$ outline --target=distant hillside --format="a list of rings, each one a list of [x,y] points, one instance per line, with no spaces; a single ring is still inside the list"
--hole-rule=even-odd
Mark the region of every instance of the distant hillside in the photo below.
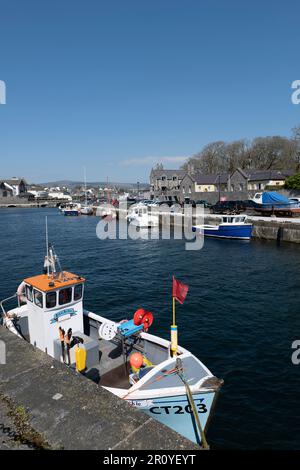
[[[97,182],[87,182],[87,187],[106,187],[107,185],[110,187],[114,186],[123,189],[133,189],[137,188],[137,184],[135,183],[127,183],[113,182],[109,181],[108,183],[103,181],[99,181]],[[57,187],[55,186],[61,187],[63,186],[71,188],[82,185],[84,185],[84,181],[59,180],[57,181],[48,182],[44,183],[40,183],[39,186],[48,187]],[[140,188],[148,188],[150,184],[146,183],[140,183]]]

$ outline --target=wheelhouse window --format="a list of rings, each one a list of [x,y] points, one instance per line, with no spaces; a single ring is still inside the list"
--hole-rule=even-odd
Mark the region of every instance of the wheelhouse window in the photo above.
[[[70,287],[62,289],[59,292],[59,305],[64,305],[71,302],[72,300],[72,288]]]
[[[50,292],[46,294],[46,308],[53,308],[56,306],[57,298],[56,300],[57,295],[56,292]]]
[[[75,302],[76,300],[80,300],[82,298],[83,286],[82,284],[79,284],[74,287],[74,298]]]
[[[43,296],[42,292],[38,291],[34,289],[34,301],[35,305],[36,305],[41,308],[43,308]]]
[[[26,285],[25,290],[25,294],[28,301],[32,302],[33,300],[33,287],[29,285]]]

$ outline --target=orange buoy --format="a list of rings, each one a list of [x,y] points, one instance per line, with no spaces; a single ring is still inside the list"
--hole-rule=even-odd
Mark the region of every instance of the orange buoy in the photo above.
[[[135,313],[133,318],[135,326],[136,325],[141,325],[143,316],[147,313],[144,309],[140,308]]]
[[[136,370],[136,369],[140,369],[140,368],[143,364],[143,357],[141,353],[136,352],[131,354],[129,360],[131,367]]]
[[[147,313],[146,311],[142,318],[141,322],[143,325],[145,330],[149,330],[147,329],[152,325],[153,321],[153,316],[152,312],[148,311]]]

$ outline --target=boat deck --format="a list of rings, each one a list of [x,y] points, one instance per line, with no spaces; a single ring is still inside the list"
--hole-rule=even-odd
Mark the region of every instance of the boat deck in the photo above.
[[[99,341],[99,364],[93,367],[86,372],[85,375],[92,380],[102,386],[114,387],[127,389],[130,388],[129,377],[129,371],[130,367],[127,360],[125,363],[122,348],[122,344],[115,341],[109,341],[101,339]]]

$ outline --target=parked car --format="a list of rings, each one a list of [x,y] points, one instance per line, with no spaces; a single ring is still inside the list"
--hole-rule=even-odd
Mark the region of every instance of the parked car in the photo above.
[[[233,214],[238,214],[245,210],[247,208],[246,207],[243,201],[237,201],[239,200],[235,201],[220,201],[215,204],[210,208],[210,212],[216,214],[230,214],[235,213]]]
[[[289,198],[289,202],[290,201],[293,203],[300,203],[300,198],[296,197],[291,197],[293,198]]]
[[[213,205],[205,200],[197,200],[196,203],[196,205],[201,204],[205,207],[203,208],[211,208],[212,206]]]
[[[246,210],[253,209],[257,207],[257,203],[254,201],[250,199],[248,200],[243,201],[244,205]]]
[[[182,208],[181,204],[177,203],[173,204],[170,208],[170,212],[173,213],[182,213]]]

